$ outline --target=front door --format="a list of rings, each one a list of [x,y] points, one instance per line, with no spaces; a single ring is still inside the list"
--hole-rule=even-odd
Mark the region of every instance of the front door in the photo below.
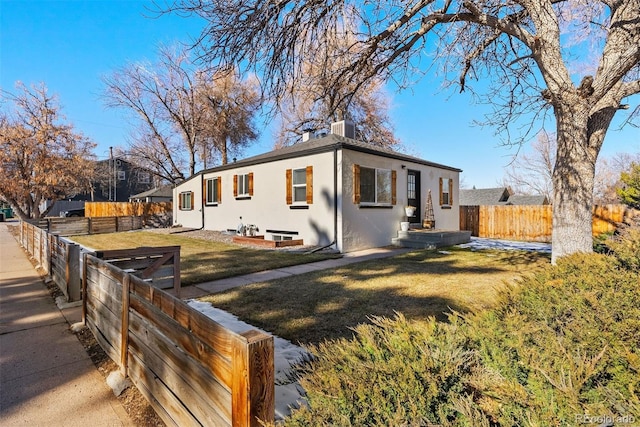
[[[411,223],[421,223],[421,209],[420,196],[421,192],[420,185],[420,171],[412,170],[408,170],[407,183],[407,204],[416,208],[413,216],[408,217],[408,221]]]

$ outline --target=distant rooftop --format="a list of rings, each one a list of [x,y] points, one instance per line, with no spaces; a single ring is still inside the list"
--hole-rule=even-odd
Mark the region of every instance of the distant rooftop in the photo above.
[[[471,189],[460,189],[459,204],[462,206],[481,206],[504,205],[545,205],[550,203],[544,195],[512,195],[510,190],[505,187],[497,187],[499,188]]]

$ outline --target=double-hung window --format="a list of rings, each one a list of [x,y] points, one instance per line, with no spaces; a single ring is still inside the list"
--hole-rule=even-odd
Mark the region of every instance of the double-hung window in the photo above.
[[[189,191],[187,192],[181,192],[179,195],[179,209],[182,210],[193,210],[193,192]]]
[[[253,195],[253,172],[250,173],[234,175],[234,197],[241,198],[247,198]]]
[[[217,204],[221,202],[221,177],[216,177],[214,178],[210,178],[205,180],[205,205],[213,205]]]
[[[313,203],[313,166],[308,166],[304,168],[286,170],[286,200],[287,204],[305,204],[309,205]]]
[[[354,165],[354,202],[364,205],[390,205],[395,204],[395,171],[388,169],[371,168]]]
[[[453,185],[452,179],[448,178],[440,178],[439,182],[440,192],[440,205],[446,207],[453,205],[452,187],[452,183]]]

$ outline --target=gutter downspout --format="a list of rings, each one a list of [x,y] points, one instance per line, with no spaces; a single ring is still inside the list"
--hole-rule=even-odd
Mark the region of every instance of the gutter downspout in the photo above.
[[[202,226],[198,229],[195,230],[200,230],[204,229],[205,225],[205,214],[204,210],[205,204],[205,199],[206,195],[204,194],[205,190],[204,185],[204,173],[201,173],[201,183],[200,188],[203,193],[200,198],[201,204],[201,220]]]

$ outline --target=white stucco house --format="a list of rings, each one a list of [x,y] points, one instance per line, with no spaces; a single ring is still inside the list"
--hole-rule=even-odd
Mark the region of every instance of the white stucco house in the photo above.
[[[421,225],[428,193],[432,193],[433,213],[438,230],[459,231],[459,207],[456,195],[458,191],[460,169],[431,162],[394,151],[374,147],[345,136],[351,134],[349,123],[339,122],[332,125],[332,133],[318,138],[305,138],[298,144],[202,171],[173,188],[174,225],[198,229],[235,231],[240,224],[253,224],[267,240],[302,239],[305,245],[331,246],[342,253],[369,248],[387,246],[398,236],[401,221],[407,221],[405,206],[416,206],[416,211],[410,222]]]

